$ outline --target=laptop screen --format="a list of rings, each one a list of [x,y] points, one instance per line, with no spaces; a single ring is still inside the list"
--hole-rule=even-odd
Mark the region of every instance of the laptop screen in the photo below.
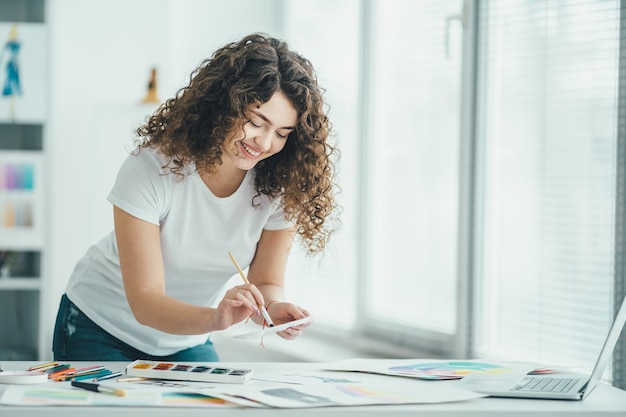
[[[601,378],[604,372],[626,322],[626,301],[622,300],[621,305],[616,315],[613,323],[605,341],[600,354],[597,360],[590,378],[586,387],[583,398],[587,396],[593,389]]]

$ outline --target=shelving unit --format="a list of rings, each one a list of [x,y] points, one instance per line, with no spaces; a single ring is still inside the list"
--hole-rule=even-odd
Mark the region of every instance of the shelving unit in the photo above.
[[[39,308],[43,280],[41,260],[45,252],[45,231],[42,218],[43,184],[42,174],[43,164],[43,150],[11,150],[3,149],[7,143],[15,145],[17,136],[4,135],[5,122],[0,122],[0,136],[2,143],[0,149],[0,331],[4,335],[0,340],[0,360],[36,360],[39,356],[39,339],[40,327]],[[13,124],[9,126],[14,130],[19,125]]]
[[[45,259],[47,238],[44,211],[46,180],[44,173],[46,163],[45,136],[47,92],[46,79],[46,29],[44,15],[45,7],[44,0],[5,0],[0,3],[0,334],[0,360],[36,360],[42,357],[41,303],[47,277],[42,266]],[[13,82],[12,93],[7,94],[7,68],[10,60],[18,63],[19,85]],[[11,49],[9,41],[17,42],[20,47]]]

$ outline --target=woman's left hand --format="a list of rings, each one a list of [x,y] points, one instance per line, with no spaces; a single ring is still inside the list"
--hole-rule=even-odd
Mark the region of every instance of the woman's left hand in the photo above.
[[[266,307],[274,325],[280,325],[292,321],[301,319],[306,317],[310,317],[310,313],[306,310],[294,304],[286,302],[274,302],[276,301],[268,303]],[[279,336],[287,340],[292,340],[301,335],[305,328],[309,326],[312,322],[312,319],[306,323],[291,327],[276,333]]]

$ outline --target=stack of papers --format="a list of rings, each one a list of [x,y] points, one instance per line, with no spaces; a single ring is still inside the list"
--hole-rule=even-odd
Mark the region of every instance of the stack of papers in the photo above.
[[[393,360],[356,360],[350,363],[321,364],[318,370],[309,370],[267,373],[255,372],[251,381],[244,384],[226,384],[139,378],[135,381],[119,382],[115,380],[102,381],[101,385],[125,390],[127,395],[122,397],[77,389],[70,386],[69,382],[50,382],[36,386],[9,385],[0,398],[1,404],[37,406],[56,405],[97,406],[142,406],[228,408],[236,407],[275,408],[308,408],[312,407],[439,403],[465,401],[483,397],[484,395],[451,385],[432,383],[409,378],[399,378],[393,375],[412,375],[419,367],[419,373],[429,373],[423,366],[407,368],[408,362]],[[363,366],[368,372],[353,372]],[[375,372],[378,367],[382,372]]]

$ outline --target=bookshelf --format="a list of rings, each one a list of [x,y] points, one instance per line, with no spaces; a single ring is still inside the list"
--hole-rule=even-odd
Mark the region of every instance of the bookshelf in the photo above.
[[[0,334],[0,360],[37,360],[43,356],[41,343],[42,321],[40,306],[47,278],[42,267],[47,251],[47,228],[45,223],[46,155],[45,131],[47,94],[46,77],[46,33],[44,0],[7,0],[0,3],[0,96]]]

